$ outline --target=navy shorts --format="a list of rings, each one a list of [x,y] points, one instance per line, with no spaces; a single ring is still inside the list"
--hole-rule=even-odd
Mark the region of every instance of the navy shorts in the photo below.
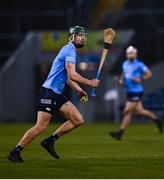
[[[42,87],[40,91],[39,96],[37,100],[37,111],[41,111],[50,113],[50,114],[54,115],[54,113],[58,111],[64,103],[65,104],[68,100],[64,95],[55,93],[53,90]]]
[[[143,92],[139,93],[134,93],[128,92],[127,95],[127,100],[132,102],[136,102],[141,101],[144,93]]]

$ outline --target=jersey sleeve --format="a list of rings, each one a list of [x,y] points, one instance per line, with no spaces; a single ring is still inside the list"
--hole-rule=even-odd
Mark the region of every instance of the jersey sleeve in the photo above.
[[[141,63],[141,69],[143,73],[149,71],[149,68],[143,63]]]
[[[76,64],[76,54],[74,50],[67,47],[65,50],[65,64]]]

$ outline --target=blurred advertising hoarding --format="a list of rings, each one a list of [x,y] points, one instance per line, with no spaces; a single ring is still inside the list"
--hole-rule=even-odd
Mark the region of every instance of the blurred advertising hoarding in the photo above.
[[[53,31],[55,32],[50,31],[51,32],[43,32],[41,35],[41,51],[44,53],[57,53],[60,49],[63,46],[68,43],[67,31]],[[102,50],[103,46],[103,36],[101,31],[89,31],[87,34],[87,42],[84,48],[80,49],[80,50],[79,54],[83,56],[87,55],[90,58],[87,58],[87,61],[95,61],[99,56]],[[133,35],[133,31],[129,30],[130,31],[118,31],[112,47],[113,48],[115,49],[115,47],[121,46],[127,43],[132,36]]]

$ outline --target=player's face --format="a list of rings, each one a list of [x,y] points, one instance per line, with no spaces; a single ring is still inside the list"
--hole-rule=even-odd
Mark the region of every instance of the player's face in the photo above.
[[[76,44],[77,48],[82,48],[85,44],[87,40],[87,38],[86,34],[82,33],[78,33],[75,37],[74,42]]]
[[[126,55],[128,60],[133,60],[137,58],[137,53],[131,52],[132,53],[127,53]]]

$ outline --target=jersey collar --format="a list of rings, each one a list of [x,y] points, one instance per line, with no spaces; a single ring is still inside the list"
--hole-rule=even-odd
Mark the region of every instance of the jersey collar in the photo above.
[[[76,49],[73,43],[71,42],[68,43],[72,46],[75,51],[76,51]]]
[[[132,63],[138,61],[137,59],[132,60],[134,61],[126,60],[130,63]]]

